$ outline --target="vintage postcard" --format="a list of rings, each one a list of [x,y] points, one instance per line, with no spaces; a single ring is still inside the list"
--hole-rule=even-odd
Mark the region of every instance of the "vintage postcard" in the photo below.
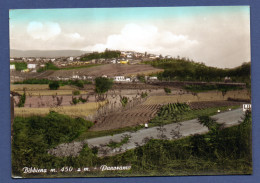
[[[250,29],[250,6],[204,6],[202,7],[157,7],[111,8],[49,9],[13,9],[9,11],[10,23],[10,89],[11,111],[12,178],[94,177],[164,176],[252,174],[252,151],[251,82]]]

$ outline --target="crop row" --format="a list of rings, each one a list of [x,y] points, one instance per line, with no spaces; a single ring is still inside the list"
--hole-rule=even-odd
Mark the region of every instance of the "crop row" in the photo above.
[[[190,108],[188,104],[184,103],[170,103],[168,104],[163,106],[160,110],[158,114],[159,117],[165,117],[174,113],[177,114],[175,113],[179,114],[190,110]]]

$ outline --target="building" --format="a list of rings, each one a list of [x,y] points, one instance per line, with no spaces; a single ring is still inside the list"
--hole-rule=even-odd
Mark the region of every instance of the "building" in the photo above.
[[[15,70],[15,65],[10,65],[10,70],[13,71]]]
[[[125,77],[123,76],[115,76],[114,79],[114,81],[121,82],[119,81],[124,81],[125,79]]]
[[[121,60],[120,63],[123,64],[128,64],[128,60],[125,61]]]
[[[74,75],[73,74],[72,79],[78,79],[81,78],[77,75]]]
[[[27,67],[29,69],[35,69],[36,68],[36,64],[28,64]]]
[[[157,80],[159,79],[155,76],[151,76],[153,77],[149,77],[149,81],[150,80],[154,81]]]
[[[131,82],[131,79],[129,78],[125,78],[125,76],[115,76],[114,79],[115,82]]]
[[[69,61],[73,61],[73,57],[69,57]]]

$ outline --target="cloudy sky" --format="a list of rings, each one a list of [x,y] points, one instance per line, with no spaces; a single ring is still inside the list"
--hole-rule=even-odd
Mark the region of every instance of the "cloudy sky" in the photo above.
[[[22,50],[73,50],[102,51],[107,48],[114,49],[144,52],[166,55],[186,57],[198,62],[203,62],[207,65],[225,68],[237,66],[244,62],[250,61],[250,10],[248,6],[225,6],[223,7],[172,7],[150,8],[98,8],[76,9],[42,9],[10,10],[10,48]]]

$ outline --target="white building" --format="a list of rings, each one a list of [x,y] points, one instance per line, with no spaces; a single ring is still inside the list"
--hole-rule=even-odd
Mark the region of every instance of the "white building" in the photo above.
[[[123,76],[115,76],[114,79],[114,81],[121,82],[119,81],[124,81],[125,79],[125,77]]]
[[[27,67],[29,69],[35,69],[36,68],[36,64],[28,64]]]
[[[78,79],[81,78],[77,75],[74,75],[73,74],[72,79]]]
[[[73,61],[73,57],[69,57],[69,60],[72,61]]]
[[[151,76],[153,77],[149,77],[149,80],[157,80],[159,79],[155,76]]]
[[[126,78],[123,76],[115,76],[114,79],[114,81],[119,82],[131,82],[131,79],[130,78]]]
[[[10,70],[12,70],[10,71],[15,70],[15,65],[10,65]]]

